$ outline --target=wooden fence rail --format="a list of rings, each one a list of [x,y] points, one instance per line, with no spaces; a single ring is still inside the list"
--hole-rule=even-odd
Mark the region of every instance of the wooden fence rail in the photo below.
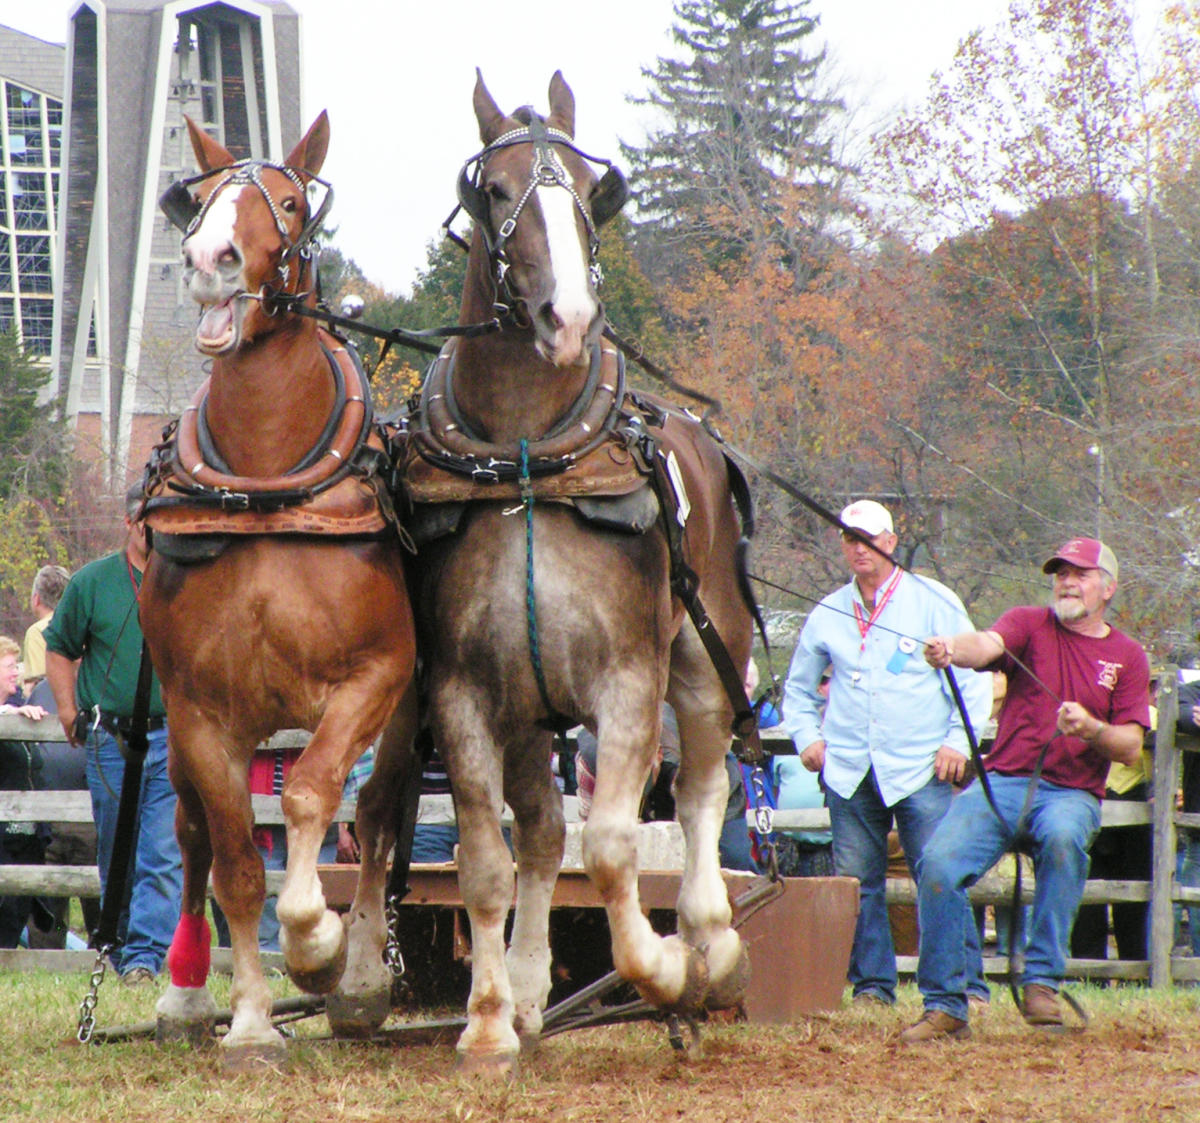
[[[1147,803],[1105,802],[1102,811],[1102,828],[1151,823],[1153,838],[1153,869],[1150,881],[1088,881],[1083,903],[1150,902],[1149,960],[1143,961],[1068,960],[1067,971],[1073,977],[1146,979],[1152,987],[1200,979],[1200,959],[1172,956],[1175,904],[1200,904],[1200,888],[1184,888],[1176,882],[1176,828],[1200,829],[1200,814],[1183,814],[1174,810],[1182,751],[1200,751],[1200,740],[1175,735],[1178,702],[1175,670],[1165,669],[1159,683],[1153,796]],[[0,895],[27,893],[48,896],[99,896],[99,877],[95,866],[32,866],[0,865]],[[92,821],[90,798],[86,791],[46,792],[0,791],[0,821]],[[56,718],[36,723],[14,715],[0,715],[0,740],[63,741],[64,737]],[[1006,905],[1012,901],[1013,878],[993,870],[969,892],[974,904]],[[775,811],[774,822],[777,829],[827,829],[830,821],[827,809]],[[277,824],[283,822],[279,796],[255,796],[251,797],[257,824]],[[887,901],[899,904],[916,903],[915,887],[909,879],[894,879],[887,882]],[[769,752],[788,753],[796,751],[783,734],[768,730],[763,743]],[[300,745],[308,735],[302,731],[283,731],[268,742],[271,747]],[[984,966],[990,975],[1007,973],[1006,957],[989,957]],[[654,839],[659,856],[679,846],[677,835]],[[434,818],[445,818],[445,797],[439,802],[422,798]],[[282,884],[283,872],[267,871],[267,888],[276,892]],[[338,810],[339,821],[354,821],[354,804],[345,801]],[[915,973],[916,957],[898,957],[901,972]],[[1033,881],[1031,873],[1023,879],[1023,900],[1032,901]]]

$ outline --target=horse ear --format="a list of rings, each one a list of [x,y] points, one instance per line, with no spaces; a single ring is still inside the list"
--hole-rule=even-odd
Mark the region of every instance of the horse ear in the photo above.
[[[327,153],[330,129],[327,112],[323,109],[305,135],[296,146],[285,161],[286,166],[307,172],[314,176],[319,174]]]
[[[184,115],[194,153],[200,170],[206,172],[216,168],[225,167],[235,162],[233,156],[194,121],[191,117]]]
[[[505,131],[506,116],[499,108],[485,85],[481,71],[477,68],[477,79],[473,95],[473,105],[480,131],[480,137],[484,144],[488,145]]]
[[[547,123],[574,138],[575,118],[575,102],[573,92],[565,81],[559,69],[552,77],[549,87],[549,103],[551,112]]]

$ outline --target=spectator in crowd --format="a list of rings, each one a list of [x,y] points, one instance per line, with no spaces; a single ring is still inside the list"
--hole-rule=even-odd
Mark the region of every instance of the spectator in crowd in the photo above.
[[[1200,738],[1200,679],[1181,683],[1179,688],[1177,730],[1190,736]],[[1185,827],[1181,833],[1181,860],[1179,868],[1179,885],[1191,888],[1200,888],[1200,830]],[[1200,752],[1190,751],[1182,753],[1181,810],[1186,813],[1200,813]],[[1187,905],[1187,913],[1190,948],[1192,956],[1200,956],[1200,905]]]
[[[31,791],[40,786],[41,759],[33,742],[0,740],[0,790]],[[9,637],[0,635],[0,713],[17,714],[38,721],[47,714],[41,707],[28,704],[20,688],[19,645]],[[0,823],[0,865],[39,865],[43,863],[45,835],[39,824],[27,821]],[[0,948],[15,948],[34,909],[34,897],[25,894],[0,898]]]
[[[102,889],[108,884],[125,762],[120,742],[130,733],[143,641],[137,614],[137,597],[147,557],[146,531],[139,515],[140,489],[132,489],[127,498],[125,547],[84,566],[70,580],[45,635],[47,647],[47,675],[69,743],[86,748],[86,768],[98,838],[98,860]],[[167,729],[159,684],[155,676],[151,684],[148,742],[141,781],[137,846],[131,861],[128,904],[119,929],[122,944],[113,954],[114,965],[126,986],[152,982],[162,968],[179,917],[182,882],[181,860],[174,830],[176,799],[167,774]]]
[[[44,824],[47,834],[44,857],[45,865],[93,866],[97,860],[97,836],[94,822],[51,821]],[[81,749],[59,740],[38,742],[37,747],[42,759],[41,788],[48,791],[88,791],[85,756]],[[35,906],[34,914],[35,924],[29,928],[29,947],[41,949],[61,949],[68,946],[68,923],[70,898],[66,897],[37,898],[44,910]],[[96,897],[84,896],[79,899],[84,926],[89,938],[99,926],[101,906]],[[49,682],[43,677],[30,692],[29,701],[44,708],[52,718],[57,716],[56,705]]]
[[[979,782],[969,787],[954,803],[924,850],[918,893],[921,934],[918,980],[926,1008],[921,1019],[899,1036],[904,1045],[969,1035],[965,953],[956,935],[969,912],[966,890],[1008,849],[1019,825],[1022,844],[1032,848],[1036,885],[1022,984],[1022,1014],[1031,1025],[1054,1026],[1063,1023],[1059,996],[1070,930],[1088,872],[1088,850],[1099,828],[1101,803],[1111,763],[1136,763],[1150,722],[1148,706],[1149,665],[1142,647],[1106,622],[1106,611],[1117,589],[1118,563],[1112,550],[1096,539],[1076,538],[1066,543],[1042,567],[1053,578],[1051,607],[1022,606],[1008,610],[989,630],[930,637],[924,654],[932,667],[993,668],[1004,672],[1009,682],[993,746],[984,763],[991,791],[1005,822],[994,815]]]
[[[413,863],[441,864],[453,862],[458,841],[458,830],[454,816],[449,779],[436,747],[431,745],[422,770],[421,802],[415,827],[411,857]]]
[[[1102,960],[1108,958],[1110,908],[1112,930],[1118,959],[1144,961],[1148,958],[1149,922],[1149,902],[1141,901],[1086,905],[1078,909],[1070,940],[1071,955],[1076,958]],[[1149,881],[1152,876],[1152,825],[1145,823],[1102,829],[1091,846],[1089,877],[1100,880]],[[1145,736],[1142,751],[1132,765],[1113,761],[1108,770],[1104,799],[1110,801],[1146,803],[1150,796],[1153,776],[1153,731],[1157,724],[1155,710],[1150,706],[1151,726]]]
[[[842,552],[853,579],[824,599],[808,616],[792,659],[783,697],[783,723],[808,770],[821,773],[830,813],[835,872],[860,880],[860,905],[849,969],[854,1001],[894,1004],[897,978],[894,947],[885,897],[889,831],[895,822],[910,872],[920,884],[924,846],[949,806],[967,765],[970,746],[948,683],[920,659],[920,637],[971,626],[959,598],[939,583],[906,573],[890,560],[898,544],[891,513],[877,501],[859,500],[842,510]],[[963,675],[960,687],[973,725],[982,729],[990,710],[991,686],[987,676]],[[977,998],[987,1000],[977,929],[965,918],[957,930],[960,945],[970,951],[970,979]],[[827,706],[819,691],[825,668],[831,669]]]
[[[69,572],[61,566],[47,565],[38,570],[32,586],[30,604],[35,620],[25,632],[22,656],[24,689],[27,694],[45,675],[45,655],[46,647],[44,634],[69,579]]]

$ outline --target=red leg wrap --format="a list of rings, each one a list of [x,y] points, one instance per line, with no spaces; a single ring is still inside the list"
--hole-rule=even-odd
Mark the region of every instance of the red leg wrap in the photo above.
[[[167,962],[172,984],[178,987],[195,988],[205,985],[210,966],[211,934],[206,917],[202,914],[196,915],[183,913],[180,917],[167,958]]]

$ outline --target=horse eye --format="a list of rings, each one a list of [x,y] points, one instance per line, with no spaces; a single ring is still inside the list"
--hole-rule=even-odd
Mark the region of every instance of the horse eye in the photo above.
[[[280,203],[281,209],[290,214],[295,213],[298,205],[296,199],[292,197],[286,197]]]
[[[487,184],[485,190],[494,202],[501,203],[510,201],[511,197],[499,183],[493,182]]]

